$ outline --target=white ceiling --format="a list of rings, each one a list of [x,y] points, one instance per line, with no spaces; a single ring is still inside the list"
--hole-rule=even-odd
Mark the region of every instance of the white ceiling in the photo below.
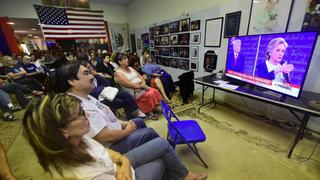
[[[132,2],[135,0],[90,0],[90,2],[94,2],[101,3],[111,4],[123,6],[127,6]]]

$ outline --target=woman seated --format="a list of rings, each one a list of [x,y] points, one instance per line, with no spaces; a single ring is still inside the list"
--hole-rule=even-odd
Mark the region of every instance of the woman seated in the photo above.
[[[124,155],[118,153],[109,149],[105,149],[101,144],[86,136],[90,126],[87,114],[82,109],[80,100],[73,96],[65,94],[49,94],[30,105],[26,111],[23,118],[23,126],[30,144],[35,151],[41,166],[55,178],[64,179],[122,179],[136,179],[153,180],[162,179],[165,168],[170,178],[174,179],[205,180],[208,175],[204,174],[190,173],[177,157],[174,150],[168,142],[164,139],[159,137],[131,150]]]
[[[133,68],[143,76],[146,81],[147,84],[152,87],[158,89],[166,102],[170,103],[170,100],[168,96],[170,95],[171,91],[169,88],[169,86],[167,87],[164,86],[162,79],[166,81],[164,77],[162,77],[161,68],[160,66],[152,64],[149,62],[151,59],[150,54],[149,57],[147,53],[145,53],[145,57],[144,59],[146,60],[142,70],[141,63],[140,65],[138,56],[134,55],[130,55],[129,58],[129,66],[133,67]],[[174,88],[173,82],[171,79],[172,83],[172,84]]]
[[[128,66],[128,59],[126,55],[122,53],[116,53],[115,58],[115,62],[119,65],[119,69],[116,72],[116,80],[120,86],[136,99],[138,106],[141,110],[142,112],[147,113],[148,113],[151,118],[155,120],[159,117],[154,114],[160,111],[157,108],[158,105],[159,107],[159,103],[162,98],[160,93],[157,90],[146,85],[146,83],[143,77],[135,70],[131,67]]]
[[[102,55],[102,59],[103,61],[98,63],[95,69],[96,69],[97,72],[102,73],[105,78],[112,79],[112,81],[114,77],[114,73],[115,69],[111,63],[110,65],[110,54],[106,53],[105,53],[103,54]]]
[[[135,101],[132,96],[125,91],[121,90],[119,90],[112,101],[111,101],[107,99],[102,100],[101,102],[106,105],[113,109],[124,108],[128,120],[136,117],[145,118],[147,117],[138,107]],[[91,95],[97,99],[99,99],[99,95],[101,94],[105,87],[112,87],[116,88],[116,85],[110,80],[105,78],[94,70],[93,66],[87,61],[84,61],[83,64],[95,78],[96,86],[96,88],[91,91],[90,94]]]

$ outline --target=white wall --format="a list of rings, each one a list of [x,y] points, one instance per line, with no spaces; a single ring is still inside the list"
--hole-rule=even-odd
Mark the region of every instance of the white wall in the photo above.
[[[247,31],[250,10],[251,0],[236,0],[214,1],[197,0],[199,1],[165,0],[160,1],[154,0],[136,0],[128,7],[129,17],[129,28],[131,29],[131,33],[135,33],[136,39],[141,38],[141,34],[148,32],[148,28],[155,24],[158,25],[186,17],[180,16],[183,12],[188,13],[191,20],[201,19],[201,43],[199,46],[199,72],[194,73],[196,77],[200,77],[209,74],[203,71],[203,59],[204,53],[208,50],[214,50],[218,55],[218,59],[217,70],[224,69],[226,61],[227,40],[222,37],[221,46],[220,48],[210,48],[204,47],[205,20],[207,19],[219,17],[225,17],[225,14],[230,12],[241,11],[241,21],[239,35],[246,35]],[[249,99],[225,93],[220,92],[219,95],[222,100],[242,107],[262,113],[268,112],[268,116],[272,118],[290,120],[296,122],[295,117],[287,110]],[[320,77],[318,71],[320,64],[320,41],[318,37],[317,43],[307,77],[304,86],[304,90],[316,92],[320,92]],[[304,11],[309,0],[296,0],[293,7],[288,29],[289,32],[300,31],[304,15]],[[307,127],[315,130],[320,131],[320,118],[311,118],[311,120]],[[181,74],[185,71],[179,69],[164,67],[177,81],[177,76]]]
[[[183,13],[187,13],[198,12],[198,11],[222,4],[226,2],[230,2],[235,0],[136,0],[128,6],[129,26],[131,29],[135,29],[151,24],[165,20],[167,20],[178,17]]]
[[[40,0],[0,0],[0,17],[5,16],[9,17],[10,18],[38,18],[35,9],[33,5],[36,4],[42,4]],[[104,12],[104,19],[108,21],[109,22],[120,23],[124,23],[128,22],[127,9],[128,8],[120,6],[98,3],[90,3],[90,5],[91,9],[96,10],[103,10]]]

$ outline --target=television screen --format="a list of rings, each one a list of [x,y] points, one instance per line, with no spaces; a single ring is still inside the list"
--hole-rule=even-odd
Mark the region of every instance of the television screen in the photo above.
[[[287,95],[298,98],[303,86],[304,82],[309,66],[314,48],[317,38],[317,32],[293,32],[295,33],[268,34],[245,36],[241,36],[229,38],[227,55],[226,72],[226,76],[259,86]]]

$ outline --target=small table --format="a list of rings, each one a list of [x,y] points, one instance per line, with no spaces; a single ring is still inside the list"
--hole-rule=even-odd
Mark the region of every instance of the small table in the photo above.
[[[309,106],[307,101],[312,100],[320,100],[320,93],[309,92],[307,91],[302,91],[299,99],[287,96],[283,101],[279,101],[279,97],[265,93],[256,89],[252,89],[246,85],[242,85],[235,89],[227,88],[213,81],[222,80],[217,78],[215,74],[210,75],[194,79],[195,83],[202,85],[202,92],[201,105],[198,109],[198,113],[200,113],[200,109],[209,103],[204,104],[204,95],[205,91],[209,88],[213,88],[213,101],[215,105],[215,90],[217,89],[226,92],[242,96],[266,103],[274,105],[288,109],[300,122],[300,126],[295,138],[291,146],[287,155],[288,158],[291,158],[292,153],[299,140],[303,139],[305,130],[308,122],[311,116],[320,117],[320,110],[318,110]],[[298,116],[299,115],[295,112],[299,112],[303,114],[302,118]]]

